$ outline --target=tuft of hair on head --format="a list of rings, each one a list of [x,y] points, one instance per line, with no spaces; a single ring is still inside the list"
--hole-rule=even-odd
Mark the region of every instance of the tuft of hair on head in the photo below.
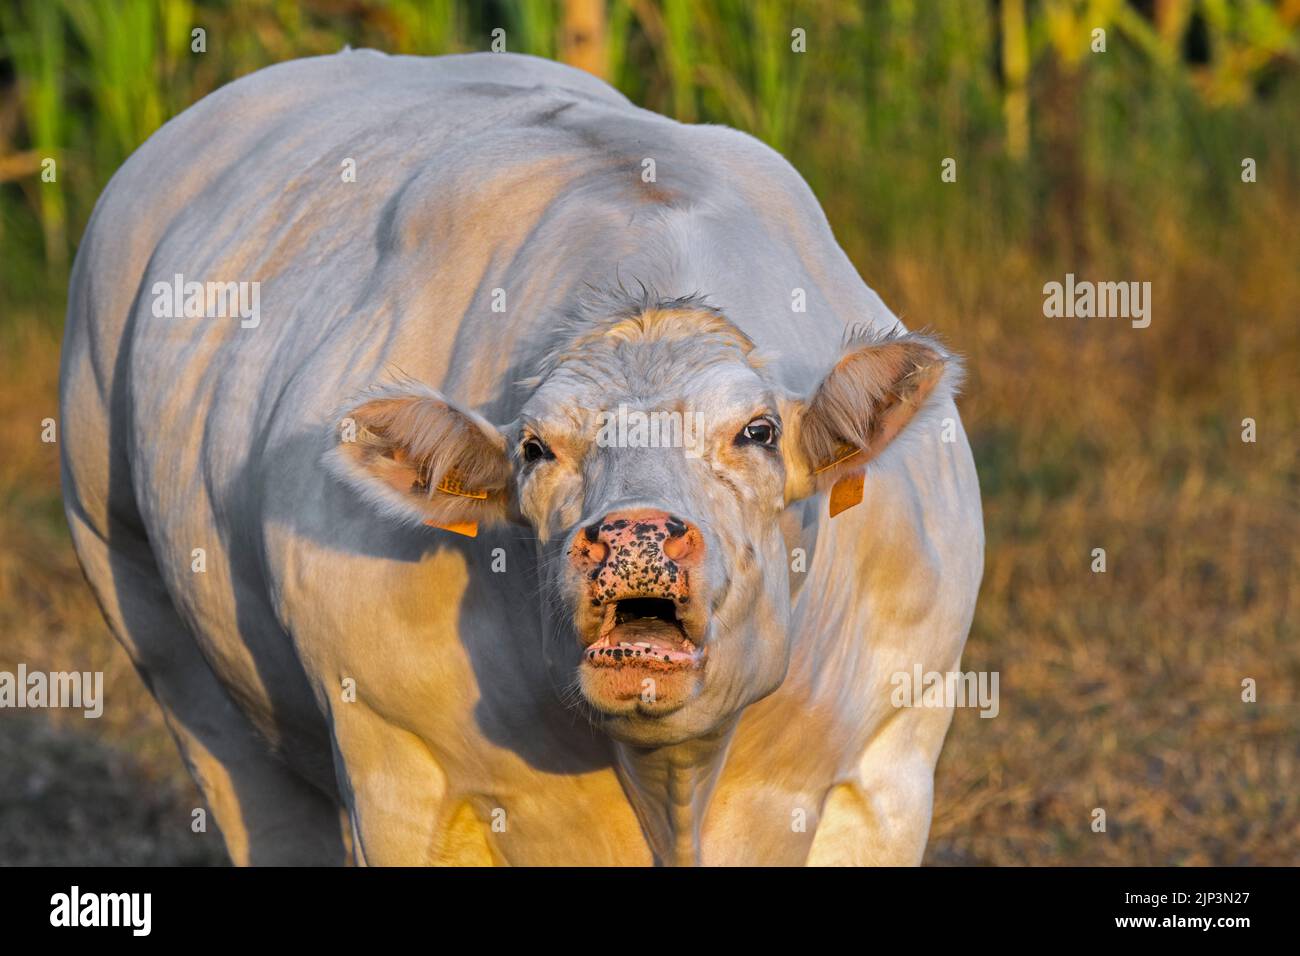
[[[540,361],[535,374],[516,383],[523,388],[536,388],[560,366],[597,345],[641,342],[650,343],[680,339],[710,339],[730,349],[754,367],[761,367],[763,359],[754,342],[702,294],[698,292],[675,296],[666,295],[638,279],[636,288],[629,290],[621,281],[611,289],[587,285],[573,305],[547,333],[552,344]]]

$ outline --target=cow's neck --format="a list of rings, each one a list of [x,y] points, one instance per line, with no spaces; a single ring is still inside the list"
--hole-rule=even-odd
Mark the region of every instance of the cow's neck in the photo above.
[[[736,725],[734,719],[715,734],[652,750],[616,743],[618,773],[658,863],[670,866],[698,865],[701,861],[700,838],[703,819],[726,757],[727,750]]]

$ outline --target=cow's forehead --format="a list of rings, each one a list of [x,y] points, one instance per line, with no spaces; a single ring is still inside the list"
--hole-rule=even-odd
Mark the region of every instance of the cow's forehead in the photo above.
[[[526,418],[566,417],[577,423],[595,413],[626,405],[647,409],[699,411],[707,415],[767,402],[770,390],[752,341],[718,313],[692,310],[657,310],[599,325],[568,342],[551,357],[547,377],[523,408]]]
[[[702,415],[707,419],[765,409],[772,401],[771,389],[753,368],[738,362],[718,362],[699,375],[664,376],[653,380],[631,376],[622,379],[606,378],[594,380],[584,375],[558,373],[549,380],[524,407],[524,417],[533,420],[559,419],[575,428],[584,428],[603,413],[616,412],[621,407],[643,411],[672,411]]]

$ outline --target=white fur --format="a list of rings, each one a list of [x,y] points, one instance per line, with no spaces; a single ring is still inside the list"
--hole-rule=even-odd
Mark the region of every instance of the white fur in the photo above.
[[[654,858],[644,825],[690,790],[689,848],[704,863],[918,862],[926,840],[932,775],[952,710],[894,710],[889,703],[891,673],[958,666],[982,572],[982,526],[973,459],[959,426],[955,443],[903,438],[869,470],[864,503],[829,521],[821,495],[791,506],[781,525],[787,546],[806,549],[809,570],[764,600],[790,606],[790,671],[774,692],[743,710],[725,747],[632,755],[575,718],[540,669],[543,615],[533,531],[504,524],[472,540],[412,526],[419,513],[323,450],[323,414],[399,367],[430,387],[419,394],[479,411],[474,427],[515,421],[530,391],[512,384],[533,375],[585,285],[608,290],[638,280],[670,297],[701,293],[769,358],[762,373],[775,391],[805,397],[835,363],[850,325],[888,331],[897,321],[841,251],[812,192],[785,160],[749,136],[717,126],[686,126],[637,108],[595,78],[557,64],[509,54],[419,58],[353,51],[274,66],[229,84],[167,123],[119,169],[98,203],[78,255],[70,290],[60,393],[66,511],[83,568],[117,634],[147,676],[237,862],[649,864]],[[180,272],[199,281],[262,281],[261,325],[152,317],[144,291]],[[957,417],[946,377],[925,414]],[[658,183],[640,181],[640,158],[657,158]],[[357,159],[358,182],[340,182],[341,158]],[[618,774],[628,773],[644,815],[637,816]],[[192,573],[193,548],[207,549],[207,573]],[[793,288],[805,289],[808,312],[790,312]],[[491,310],[495,288],[506,292],[507,312]],[[496,807],[508,813],[505,831],[491,826]],[[791,829],[794,811],[807,815],[807,831]],[[384,521],[360,496],[403,522]],[[786,561],[782,546],[758,560]]]

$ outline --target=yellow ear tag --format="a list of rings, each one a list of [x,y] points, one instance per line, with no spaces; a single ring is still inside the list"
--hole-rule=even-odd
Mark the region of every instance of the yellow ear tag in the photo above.
[[[449,470],[443,477],[436,488],[438,492],[455,496],[481,500],[486,500],[488,496],[486,491],[474,489],[467,489],[457,474],[453,470]],[[446,530],[468,537],[477,537],[478,521],[440,523],[430,520],[423,523],[429,526]]]

